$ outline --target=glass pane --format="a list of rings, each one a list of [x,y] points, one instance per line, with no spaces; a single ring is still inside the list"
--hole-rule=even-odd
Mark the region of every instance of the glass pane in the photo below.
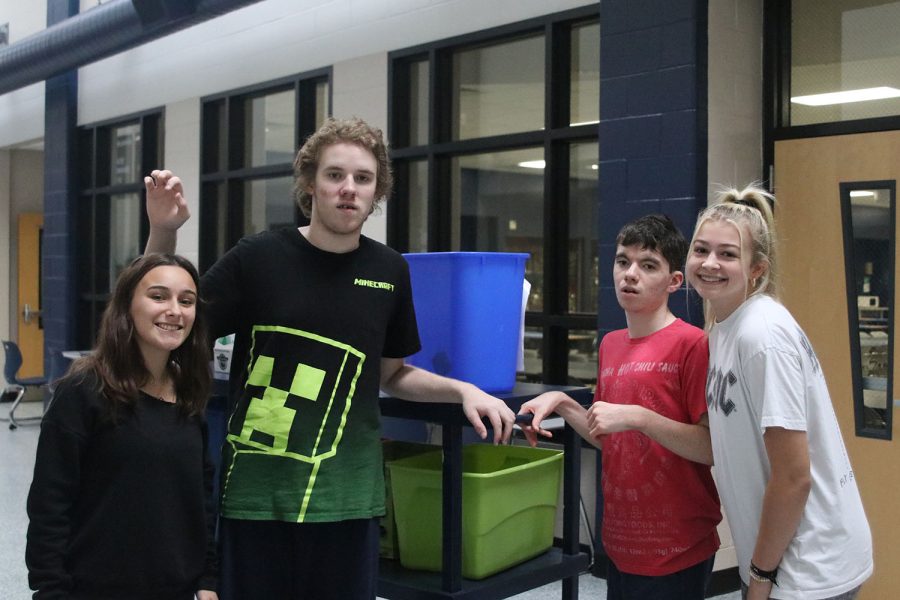
[[[575,378],[585,385],[596,385],[598,366],[597,343],[597,333],[593,330],[581,330],[571,329],[568,335],[568,373],[571,378]]]
[[[292,190],[293,177],[281,177],[277,178],[249,181],[245,186],[244,211],[244,236],[267,230],[294,226],[296,221]]]
[[[453,139],[466,139],[517,132],[544,129],[544,36],[534,36],[505,43],[457,52],[453,57]]]
[[[593,23],[572,28],[571,62],[570,125],[580,125],[592,123],[599,123],[599,104],[600,82],[599,72],[600,60],[600,37],[599,24]]]
[[[409,145],[414,146],[428,143],[429,70],[427,61],[423,60],[409,64],[410,73],[409,124]]]
[[[860,376],[854,378],[857,386],[855,393],[856,403],[857,429],[881,438],[890,432],[892,406],[891,357],[892,353],[890,319],[890,314],[893,303],[894,269],[891,241],[893,237],[892,216],[893,193],[891,189],[846,189],[845,203],[849,200],[852,236],[850,250],[853,272],[848,274],[848,283],[856,299],[858,334],[851,334],[851,343],[858,340],[860,363],[853,367]]]
[[[541,310],[543,305],[541,296],[543,233],[543,152],[541,148],[527,149],[465,156],[452,159],[452,249],[464,251],[487,251],[528,252],[532,257],[526,262],[526,278],[533,284],[527,310]]]
[[[200,267],[203,272],[208,268],[230,248],[231,241],[228,234],[228,215],[227,186],[225,182],[209,182],[202,185],[201,211],[202,226],[200,230]]]
[[[287,163],[292,163],[295,149],[294,137],[295,133],[295,94],[293,90],[286,91],[250,99],[245,106],[245,154],[244,166],[258,166]]]
[[[137,183],[140,179],[141,149],[141,127],[139,123],[112,128],[110,141],[111,145],[110,162],[111,184]]]
[[[791,102],[790,125],[831,122],[887,116],[900,114],[900,46],[897,42],[896,26],[900,19],[900,2],[821,2],[817,0],[793,0],[791,34]]]
[[[530,327],[526,326],[524,333],[524,380],[538,382],[542,381],[542,349],[543,333],[541,327]]]
[[[225,100],[214,101],[203,104],[203,140],[202,157],[204,174],[227,169],[227,122],[225,116]]]
[[[599,283],[598,268],[598,204],[597,200],[598,172],[598,143],[580,143],[570,146],[569,201],[569,245],[568,312],[573,313],[597,313],[597,292]]]
[[[316,104],[315,108],[316,112],[316,128],[320,127],[331,113],[329,101],[329,84],[327,80],[325,81],[321,81],[316,84]]]
[[[428,168],[427,161],[421,160],[409,163],[409,252],[426,252],[428,248]]]
[[[134,193],[118,194],[110,196],[109,259],[109,274],[110,290],[115,284],[116,279],[121,271],[130,264],[133,259],[142,253],[140,242],[140,228],[141,206],[139,194]]]

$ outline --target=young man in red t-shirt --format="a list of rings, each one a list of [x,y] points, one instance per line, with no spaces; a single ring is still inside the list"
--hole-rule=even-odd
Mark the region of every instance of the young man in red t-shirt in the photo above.
[[[541,422],[553,412],[561,416],[584,438],[602,450],[603,544],[609,559],[607,600],[702,600],[719,544],[716,528],[721,519],[720,504],[711,474],[712,454],[705,396],[708,349],[705,332],[677,318],[668,308],[669,295],[681,288],[688,243],[666,215],[649,215],[628,224],[619,232],[613,273],[617,299],[626,316],[627,328],[607,333],[599,347],[598,384],[593,405],[587,410],[563,392],[548,392],[523,405],[519,413],[533,413],[533,422],[522,429],[532,446],[540,436],[551,437],[551,433],[541,428]]]

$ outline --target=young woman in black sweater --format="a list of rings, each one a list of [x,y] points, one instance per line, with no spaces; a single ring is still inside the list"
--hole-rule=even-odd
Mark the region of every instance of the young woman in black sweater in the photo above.
[[[211,499],[213,469],[207,455],[207,431],[203,415],[209,388],[209,346],[198,305],[198,271],[185,259],[175,255],[153,254],[140,257],[122,272],[103,318],[94,352],[76,362],[58,383],[41,427],[33,481],[28,498],[29,523],[25,558],[35,599],[151,600],[216,600],[217,570]]]

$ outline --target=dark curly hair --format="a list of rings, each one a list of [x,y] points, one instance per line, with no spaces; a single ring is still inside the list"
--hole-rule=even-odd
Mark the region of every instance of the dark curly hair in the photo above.
[[[388,149],[381,130],[370,125],[361,119],[355,117],[350,119],[342,120],[330,118],[313,134],[308,138],[297,154],[293,164],[294,176],[294,194],[296,202],[304,215],[309,219],[312,209],[312,198],[307,190],[314,185],[321,154],[326,147],[339,143],[348,143],[357,145],[370,151],[375,158],[377,165],[375,199],[373,209],[377,207],[390,196],[393,185],[393,177]]]
[[[186,270],[199,290],[199,276],[195,267],[186,258],[171,254],[148,254],[134,260],[118,277],[115,289],[102,317],[96,345],[92,353],[73,362],[64,378],[79,378],[93,374],[99,384],[98,392],[109,401],[110,415],[114,421],[120,406],[132,406],[138,396],[139,389],[148,382],[151,376],[143,361],[130,311],[134,295],[139,283],[152,269],[162,266],[176,266]],[[212,355],[201,302],[198,300],[194,324],[185,341],[170,353],[168,369],[174,383],[177,405],[185,416],[201,415],[205,409],[211,383],[209,365]]]

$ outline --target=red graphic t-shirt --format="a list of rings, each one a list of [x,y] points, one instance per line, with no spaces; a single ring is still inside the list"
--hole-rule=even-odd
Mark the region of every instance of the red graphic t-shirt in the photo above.
[[[667,575],[699,563],[713,554],[720,547],[716,527],[721,519],[719,500],[709,467],[680,457],[639,431],[629,431],[609,435],[603,439],[602,459],[603,543],[609,557],[621,572],[649,576]],[[674,420],[686,423],[697,423],[707,411],[704,392],[708,362],[708,344],[703,331],[678,319],[672,324],[646,337],[630,339],[627,330],[614,331],[604,336],[599,349],[599,376],[595,400],[618,404],[638,404]]]

